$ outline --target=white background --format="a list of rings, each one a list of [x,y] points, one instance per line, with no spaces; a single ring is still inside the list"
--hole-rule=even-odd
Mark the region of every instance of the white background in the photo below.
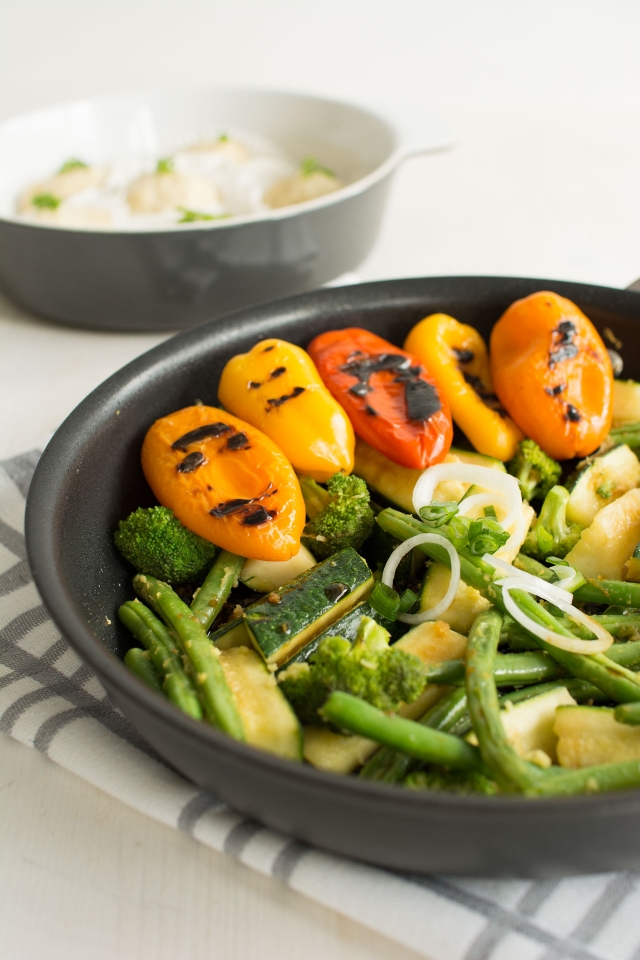
[[[0,118],[51,103],[125,89],[196,84],[262,86],[308,91],[367,102],[411,125],[418,139],[433,110],[450,120],[458,143],[453,151],[407,162],[396,177],[380,240],[359,273],[367,279],[428,274],[507,274],[572,279],[623,287],[640,275],[640,4],[632,1],[522,0],[314,0],[169,0],[0,0]],[[0,740],[0,923],[3,958],[142,960],[272,957],[401,958],[408,955],[360,928],[119,805],[6,737]],[[81,398],[111,372],[161,339],[152,335],[108,335],[71,331],[27,316],[0,296],[0,459],[29,448],[54,428]]]

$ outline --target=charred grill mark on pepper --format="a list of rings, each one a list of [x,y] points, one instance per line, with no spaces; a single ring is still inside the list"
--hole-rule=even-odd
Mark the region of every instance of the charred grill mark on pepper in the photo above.
[[[276,515],[276,511],[267,511],[263,506],[259,506],[256,510],[244,516],[241,522],[243,525],[252,526],[257,526],[262,525],[272,520]]]
[[[186,456],[177,466],[178,473],[188,473],[192,472],[205,463],[206,459],[203,453],[199,451],[194,451]]]
[[[552,387],[544,387],[545,391],[548,395],[553,397],[557,396],[565,390],[566,390],[566,383],[562,383]]]
[[[453,347],[453,352],[459,364],[466,364],[471,363],[475,359],[475,355],[473,351],[466,349],[460,349]]]
[[[551,369],[558,363],[575,357],[579,352],[577,345],[573,342],[577,331],[574,323],[570,320],[562,320],[551,334],[557,338],[549,353],[549,366]]]
[[[464,372],[463,375],[466,383],[473,388],[476,393],[488,408],[493,410],[502,417],[506,417],[507,413],[501,405],[499,399],[493,392],[489,391],[480,377]]]
[[[248,388],[251,389],[258,389],[261,385],[261,383],[256,381],[249,381],[248,384]]]
[[[286,372],[286,367],[280,366],[272,371],[270,375],[270,380],[276,379],[282,375]]]
[[[241,431],[228,438],[226,446],[229,450],[236,451],[248,448],[249,441],[247,435]]]
[[[437,391],[433,385],[422,379],[405,382],[405,394],[408,418],[413,420],[424,421],[428,420],[432,415],[440,410],[442,406]]]
[[[275,345],[272,345],[265,347],[262,352],[264,352],[263,353],[272,351],[275,347]]]
[[[358,397],[362,398],[368,393],[372,391],[373,389],[368,383],[364,382],[358,382],[349,388],[349,392]]]
[[[305,387],[300,386],[296,386],[290,394],[287,394],[277,398],[270,398],[266,400],[270,408],[275,408],[280,406],[286,402],[299,396],[305,391]]]
[[[576,407],[569,403],[567,403],[566,412],[565,416],[568,421],[576,423],[582,419],[582,416],[580,412]]]
[[[240,498],[235,498],[219,504],[208,512],[215,518],[222,518],[230,516],[235,513],[244,512],[246,517],[254,514],[249,512],[249,508],[263,500],[276,494],[278,491],[271,482],[264,493],[257,497],[244,499]],[[269,520],[276,516],[276,511],[269,511]],[[250,525],[259,523],[257,521],[250,521]],[[245,523],[245,518],[240,522]],[[258,509],[265,509],[261,507]]]
[[[418,365],[412,365],[410,358],[402,355],[385,353],[373,356],[368,356],[356,350],[340,368],[341,371],[355,377],[359,381],[348,389],[350,393],[360,398],[364,398],[368,394],[375,391],[368,381],[374,373],[388,371],[397,374],[393,382],[404,384],[407,419],[425,422],[435,413],[442,409],[441,402],[435,387],[427,381],[422,379],[423,368]],[[367,402],[364,409],[366,413],[376,417],[377,411]]]
[[[229,432],[233,432],[234,428],[230,425],[222,422],[214,422],[216,423],[204,424],[185,434],[180,437],[172,443],[171,448],[177,450],[186,452],[189,445],[211,438],[218,438]]]

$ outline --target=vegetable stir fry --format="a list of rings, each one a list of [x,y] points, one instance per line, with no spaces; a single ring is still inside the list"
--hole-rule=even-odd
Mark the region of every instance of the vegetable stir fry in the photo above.
[[[136,509],[114,532],[115,545],[134,570],[132,598],[119,609],[120,620],[134,638],[124,662],[144,683],[185,713],[255,747],[320,769],[423,791],[545,797],[640,786],[640,383],[614,379],[611,361],[595,327],[575,304],[544,290],[511,305],[496,322],[488,349],[478,331],[443,313],[424,318],[408,333],[403,349],[360,327],[323,332],[307,348],[270,338],[228,361],[219,383],[219,401],[171,412],[150,426],[142,448],[142,468],[159,506]]]

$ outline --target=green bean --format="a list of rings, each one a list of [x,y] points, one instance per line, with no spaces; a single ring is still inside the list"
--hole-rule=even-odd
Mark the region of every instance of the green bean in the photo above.
[[[458,738],[404,718],[388,715],[355,696],[339,691],[334,691],[324,705],[321,712],[325,718],[339,727],[415,757],[421,760],[454,768],[485,771],[478,749]]]
[[[615,708],[614,715],[616,720],[621,723],[632,725],[640,725],[640,703],[637,702],[631,703],[620,704]]]
[[[118,611],[120,620],[149,653],[150,659],[156,669],[163,678],[162,686],[164,692],[170,700],[184,712],[196,719],[202,719],[202,708],[195,687],[185,671],[174,640],[167,628],[146,606],[136,599],[123,604]]]
[[[133,581],[135,590],[165,621],[173,629],[179,645],[189,664],[191,674],[202,703],[206,719],[234,738],[240,740],[245,740],[243,724],[232,694],[219,661],[219,653],[210,640],[202,624],[191,612],[170,586],[149,575],[136,575]]]
[[[245,562],[243,558],[222,549],[209,571],[202,585],[197,592],[191,604],[191,612],[199,620],[206,630],[210,629],[236,582]]]
[[[469,633],[466,668],[466,686],[469,710],[474,731],[477,736],[482,758],[492,776],[502,789],[509,791],[531,789],[542,772],[533,765],[520,758],[508,740],[501,719],[497,691],[493,676],[494,659],[500,635],[502,617],[498,609],[488,609],[476,618]]]
[[[400,783],[421,762],[414,757],[383,746],[374,754],[360,772],[359,776],[363,778],[390,783]],[[463,687],[458,687],[446,695],[426,712],[418,722],[433,729],[448,732],[453,724],[466,712],[466,692]]]
[[[161,674],[157,671],[150,659],[149,652],[138,647],[131,647],[124,656],[124,664],[143,681],[147,685],[158,692],[162,693],[163,691]]]

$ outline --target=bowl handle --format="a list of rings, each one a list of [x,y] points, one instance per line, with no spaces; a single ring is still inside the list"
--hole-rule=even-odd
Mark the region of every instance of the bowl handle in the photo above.
[[[401,161],[410,157],[423,155],[445,151],[451,149],[456,145],[457,137],[450,120],[441,114],[426,111],[406,118],[396,118],[394,124],[398,137],[399,146],[398,151]]]

